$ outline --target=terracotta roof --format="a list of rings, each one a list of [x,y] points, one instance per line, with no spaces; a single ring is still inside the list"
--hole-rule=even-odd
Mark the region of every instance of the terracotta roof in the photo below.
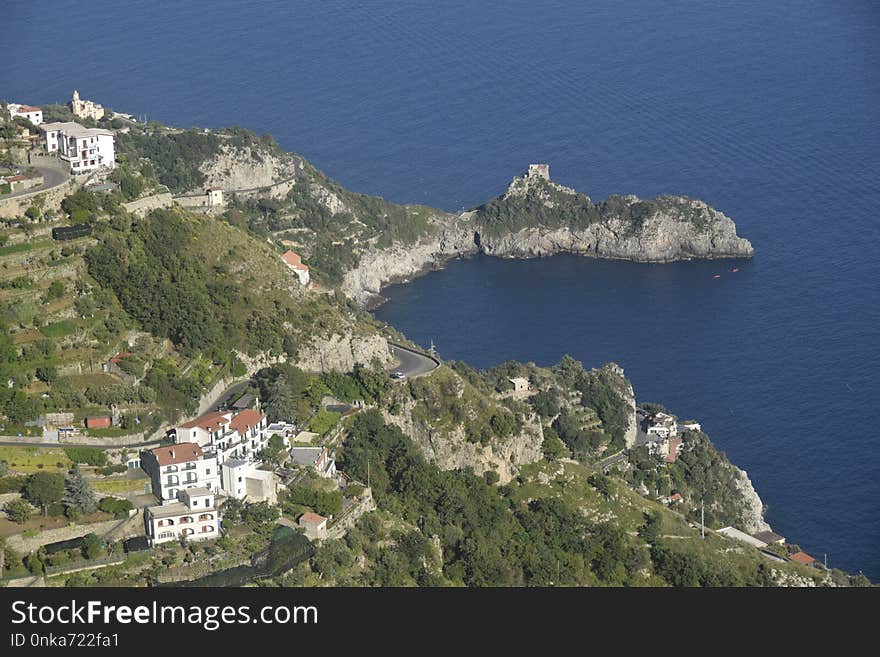
[[[21,105],[17,110],[17,112],[33,112],[42,111],[40,107],[31,106],[27,105]]]
[[[289,249],[288,251],[281,256],[285,263],[295,269],[307,271],[309,269],[307,265],[303,264],[299,255]]]
[[[216,411],[201,416],[189,422],[179,425],[180,428],[188,429],[195,428],[201,428],[210,431],[214,431],[220,428],[221,424],[228,422],[227,416],[222,412]]]
[[[299,520],[300,525],[301,524],[318,525],[326,520],[326,518],[318,514],[311,512],[306,512],[302,514]]]
[[[127,357],[132,355],[131,352],[124,351],[126,352],[119,352],[109,360],[113,364],[117,364],[121,360]]]
[[[801,551],[794,554],[789,557],[791,561],[806,565],[810,565],[816,561],[813,557]]]
[[[243,434],[250,428],[259,424],[265,417],[264,413],[251,409],[245,409],[233,417],[230,423],[230,427],[242,434]]]
[[[679,501],[683,501],[683,498],[680,493],[676,493],[668,497],[669,501],[673,501],[677,502]]]
[[[673,463],[676,461],[678,453],[678,447],[681,442],[681,438],[677,437],[669,438],[669,454],[663,459],[667,463]]]
[[[157,448],[150,450],[156,458],[160,466],[164,466],[169,465],[196,460],[204,455],[203,450],[196,443],[181,443],[165,447]]]

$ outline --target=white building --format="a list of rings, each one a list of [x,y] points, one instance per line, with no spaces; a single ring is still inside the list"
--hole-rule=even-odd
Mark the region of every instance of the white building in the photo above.
[[[303,528],[306,536],[313,540],[317,539],[320,540],[325,538],[327,529],[328,519],[318,514],[311,512],[305,512],[300,517],[298,521],[298,525]]]
[[[277,477],[273,471],[259,469],[259,462],[240,459],[227,459],[221,467],[223,480],[225,482],[224,490],[230,497],[251,502],[267,501],[271,504],[277,504]]]
[[[650,437],[655,436],[665,440],[677,433],[677,426],[676,419],[672,416],[662,412],[658,412],[648,417],[647,422],[648,426],[646,434]]]
[[[141,455],[141,468],[151,476],[153,493],[162,501],[176,500],[181,490],[200,487],[213,491],[220,490],[221,475],[216,455],[206,455],[199,445],[191,443],[185,443],[143,451]]]
[[[74,90],[72,99],[69,105],[72,112],[75,116],[82,118],[91,118],[97,121],[103,117],[105,113],[104,108],[99,104],[89,100],[81,100],[77,90]]]
[[[25,118],[31,122],[35,126],[43,123],[43,114],[42,109],[38,107],[15,103],[11,103],[7,106],[12,119],[18,116]]]
[[[153,545],[183,538],[189,540],[204,540],[218,537],[221,517],[215,502],[215,493],[205,488],[194,488],[180,491],[178,500],[145,509],[144,518],[146,532]]]
[[[83,173],[101,168],[113,169],[115,165],[114,137],[112,131],[98,128],[87,128],[77,123],[71,122],[41,124],[41,128],[46,136],[46,150],[50,153],[57,152],[62,160],[68,162],[72,173]]]
[[[289,250],[282,255],[282,259],[285,263],[298,277],[301,285],[308,286],[310,280],[309,267],[302,262],[300,256],[291,250]]]
[[[177,427],[176,432],[178,444],[193,443],[201,447],[206,455],[215,457],[221,469],[221,487],[228,495],[242,499],[236,488],[238,474],[223,468],[226,462],[232,460],[252,463],[258,461],[256,454],[267,447],[269,436],[266,416],[261,412],[251,409],[246,409],[236,414],[230,411],[220,411],[209,413]]]

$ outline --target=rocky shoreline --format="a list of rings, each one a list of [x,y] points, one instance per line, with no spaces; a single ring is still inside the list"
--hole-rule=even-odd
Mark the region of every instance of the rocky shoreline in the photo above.
[[[747,258],[754,256],[754,249],[748,240],[737,235],[735,222],[702,201],[676,196],[667,196],[645,201],[630,195],[595,204],[586,196],[533,174],[514,178],[506,194],[495,201],[519,207],[526,201],[534,211],[553,214],[557,209],[563,218],[552,225],[539,217],[525,226],[512,230],[505,225],[493,222],[485,206],[456,215],[441,215],[433,218],[430,234],[412,244],[394,244],[388,248],[370,247],[361,254],[358,265],[345,274],[341,288],[347,296],[363,306],[373,308],[382,302],[381,291],[386,285],[407,281],[431,271],[442,269],[447,261],[479,254],[510,258],[534,258],[566,253],[590,257],[652,263],[665,263],[695,259]],[[574,211],[594,215],[598,218],[588,223],[571,225],[565,221],[572,209],[560,209],[558,196],[573,198]]]

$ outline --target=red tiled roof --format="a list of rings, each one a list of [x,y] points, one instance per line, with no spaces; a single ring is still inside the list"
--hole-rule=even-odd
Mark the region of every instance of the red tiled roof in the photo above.
[[[810,565],[816,561],[813,557],[801,551],[794,554],[789,557],[791,561],[806,565]]]
[[[223,412],[216,411],[199,417],[189,422],[179,425],[180,428],[188,429],[195,428],[201,428],[209,431],[213,431],[219,429],[221,425],[229,421]]]
[[[663,459],[667,463],[673,463],[676,461],[678,453],[678,447],[681,442],[681,438],[677,437],[669,438],[669,454]]]
[[[311,512],[306,512],[302,514],[299,520],[300,524],[318,525],[326,520],[326,518],[318,514]]]
[[[289,249],[288,251],[281,256],[284,262],[295,269],[307,271],[309,269],[307,265],[303,264],[299,255]]]
[[[36,107],[27,105],[22,105],[18,108],[17,112],[33,112],[42,111],[40,107]]]
[[[669,501],[673,501],[677,502],[679,501],[683,501],[683,498],[680,493],[676,493],[668,497]]]
[[[164,466],[169,465],[196,460],[204,455],[203,450],[196,443],[181,443],[174,445],[152,449],[151,451],[156,458],[160,466]]]
[[[121,360],[131,355],[131,352],[124,351],[126,352],[119,352],[109,360],[113,364],[117,364]]]
[[[251,409],[245,409],[232,418],[229,426],[241,434],[243,434],[250,428],[258,425],[265,417],[264,413]]]

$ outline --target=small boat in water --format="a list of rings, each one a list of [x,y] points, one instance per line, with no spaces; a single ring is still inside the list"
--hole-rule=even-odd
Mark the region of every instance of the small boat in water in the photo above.
[[[712,277],[715,279],[720,279],[721,277],[721,275],[717,274]]]
[[[739,268],[734,268],[730,271],[733,273],[735,273],[739,272]]]

